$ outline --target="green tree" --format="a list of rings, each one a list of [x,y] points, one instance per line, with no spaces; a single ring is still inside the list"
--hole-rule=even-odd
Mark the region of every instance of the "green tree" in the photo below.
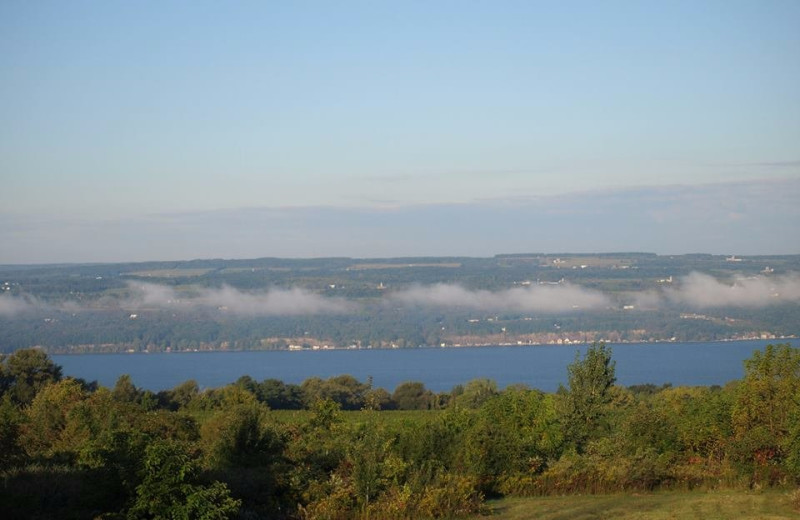
[[[240,377],[234,384],[256,395],[257,395],[258,391],[259,385],[250,375],[246,375]]]
[[[201,431],[201,440],[208,464],[214,468],[267,466],[279,457],[283,449],[283,442],[276,430],[269,425],[268,412],[264,405],[252,403],[237,405],[221,410],[203,424]]]
[[[561,442],[561,436],[552,396],[537,391],[522,389],[507,389],[499,395],[489,400],[477,411],[473,423],[465,434],[459,449],[466,470],[481,482],[483,492],[496,493],[495,485],[502,476],[536,474],[543,470],[548,459],[557,457]]]
[[[200,395],[199,386],[195,380],[187,380],[171,390],[158,393],[160,400],[169,408],[175,410],[186,407]]]
[[[313,403],[311,407],[312,415],[309,421],[309,425],[314,428],[319,428],[325,430],[330,430],[336,425],[342,422],[341,406],[338,403],[330,399],[322,399]]]
[[[25,409],[26,422],[22,437],[23,446],[31,457],[42,457],[47,458],[56,457],[66,460],[73,458],[75,454],[67,448],[73,444],[71,439],[63,436],[70,412],[86,397],[80,384],[73,379],[67,379],[44,387],[35,397],[30,406]]]
[[[359,426],[350,444],[347,456],[351,466],[351,473],[354,491],[357,501],[362,504],[363,511],[367,511],[371,502],[387,484],[389,479],[396,474],[391,470],[397,466],[399,461],[391,455],[390,447],[392,440],[386,433],[383,427],[373,420]]]
[[[712,389],[705,387],[679,387],[665,389],[654,396],[652,400],[655,423],[649,429],[649,433],[652,438],[659,436],[667,443],[674,441],[675,447],[692,455],[721,460],[727,452],[729,440],[732,436],[731,415],[733,392],[721,389]]]
[[[497,384],[493,379],[476,379],[469,381],[465,387],[463,392],[456,400],[457,404],[470,408],[477,409],[488,400],[498,394]]]
[[[595,342],[588,349],[582,360],[577,352],[575,361],[568,366],[569,389],[565,393],[563,388],[559,391],[565,398],[565,435],[579,453],[583,451],[587,442],[601,434],[605,427],[604,422],[612,396],[610,391],[615,381],[615,363],[611,357],[611,349],[601,342]]]
[[[396,387],[392,395],[392,399],[398,409],[403,410],[423,410],[429,408],[432,400],[432,393],[426,389],[423,383],[412,381],[402,383]]]
[[[790,434],[794,429],[800,407],[800,349],[796,349],[787,344],[765,346],[764,352],[756,351],[751,358],[745,361],[745,376],[738,388],[732,416],[736,442],[738,460],[763,473],[769,473],[769,467],[783,462],[788,457],[790,463],[798,457],[792,451],[797,444]],[[755,479],[762,478],[754,474]]]
[[[384,388],[375,388],[366,392],[364,398],[364,408],[368,410],[389,410],[394,408],[391,395]]]
[[[131,403],[136,402],[140,399],[141,393],[137,387],[133,383],[129,374],[123,374],[118,378],[112,391],[113,398],[118,401]]]
[[[24,405],[30,404],[38,392],[46,385],[60,380],[62,376],[61,367],[52,362],[43,351],[36,349],[24,349],[15,352],[5,359],[5,369],[3,374],[7,387],[15,401]]]
[[[258,384],[256,394],[259,400],[266,403],[272,410],[283,409],[303,409],[303,393],[300,387],[294,384],[287,384],[277,379],[267,379]]]
[[[23,416],[19,409],[15,406],[8,395],[0,396],[0,468],[6,468],[24,459],[24,452],[20,443],[20,433]]]
[[[186,520],[220,520],[233,518],[238,514],[241,502],[232,498],[226,485],[219,482],[208,484],[201,483],[199,476],[199,466],[189,447],[177,442],[158,439],[147,447],[143,464],[141,483],[137,486],[135,500],[127,515],[129,519]]]
[[[301,386],[306,404],[309,408],[315,401],[329,399],[334,401],[340,405],[342,409],[349,410],[357,410],[363,407],[364,403],[364,395],[369,389],[369,385],[361,383],[355,378],[349,375],[340,375],[327,380],[323,380],[317,377],[310,378],[303,382]]]

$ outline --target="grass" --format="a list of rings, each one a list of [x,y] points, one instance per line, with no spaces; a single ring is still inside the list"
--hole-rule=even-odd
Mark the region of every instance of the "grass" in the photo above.
[[[212,269],[206,268],[189,268],[179,269],[158,269],[123,273],[129,276],[163,278],[190,277],[197,277],[202,276],[212,271]]]
[[[407,268],[426,268],[430,267],[439,268],[457,268],[461,267],[461,263],[447,262],[441,263],[365,263],[353,264],[346,269],[353,271],[366,270],[404,269]]]
[[[513,498],[487,502],[491,514],[479,518],[488,518],[502,520],[523,520],[527,519],[548,520],[677,520],[692,519],[715,520],[779,520],[800,519],[800,513],[793,509],[789,491],[770,490],[763,492],[725,491],[699,492],[661,492],[649,494],[625,494],[520,498]]]

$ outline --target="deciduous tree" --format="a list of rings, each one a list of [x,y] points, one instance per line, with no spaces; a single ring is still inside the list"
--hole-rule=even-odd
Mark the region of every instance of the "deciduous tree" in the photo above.
[[[578,452],[582,452],[587,442],[601,433],[606,412],[611,399],[610,389],[615,382],[615,363],[611,357],[611,349],[601,342],[595,342],[588,349],[582,360],[577,353],[574,362],[568,366],[569,390],[560,392],[565,396],[565,406],[564,415],[566,436]]]

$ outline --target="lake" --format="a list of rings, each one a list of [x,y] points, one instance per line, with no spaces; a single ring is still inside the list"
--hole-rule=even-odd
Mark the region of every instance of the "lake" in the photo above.
[[[157,354],[101,354],[53,355],[52,360],[62,366],[65,375],[97,381],[105,386],[112,386],[120,375],[129,374],[137,386],[155,391],[171,388],[188,379],[195,379],[202,388],[224,386],[245,374],[259,380],[274,378],[297,384],[314,375],[324,378],[348,373],[365,382],[370,375],[374,385],[391,391],[403,381],[422,381],[431,391],[445,391],[476,378],[494,379],[501,388],[518,382],[550,392],[567,381],[567,365],[574,361],[576,352],[585,352],[587,346],[529,346],[370,350],[285,351],[163,353]],[[645,383],[683,385],[720,385],[743,376],[743,361],[767,344],[786,342],[800,348],[800,339],[724,342],[685,343],[612,344],[618,384],[627,385]]]

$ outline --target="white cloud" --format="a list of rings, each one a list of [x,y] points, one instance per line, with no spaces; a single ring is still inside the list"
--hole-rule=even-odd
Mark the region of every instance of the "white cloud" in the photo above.
[[[355,304],[344,299],[325,297],[300,288],[284,289],[273,289],[266,292],[252,293],[243,292],[229,286],[224,286],[219,289],[206,289],[201,292],[198,300],[209,306],[221,308],[237,314],[250,315],[294,315],[348,312],[355,309]]]
[[[39,304],[38,301],[31,297],[15,296],[4,294],[0,294],[0,316],[12,316],[36,309]]]
[[[484,290],[468,290],[459,285],[443,284],[426,286],[416,286],[409,289],[395,292],[388,296],[389,299],[408,305],[447,307],[458,307],[477,310],[494,311],[560,312],[581,309],[594,309],[606,307],[611,303],[606,296],[599,292],[568,284],[534,286],[526,288],[514,288],[495,292]]]
[[[244,291],[228,286],[217,288],[196,287],[179,290],[167,285],[130,281],[126,295],[121,298],[104,297],[89,305],[70,300],[53,305],[41,301],[30,295],[15,296],[0,294],[0,316],[11,317],[27,312],[52,309],[71,312],[101,308],[117,308],[139,310],[150,308],[192,311],[204,309],[217,310],[243,316],[277,316],[348,313],[358,311],[363,305],[357,301],[324,296],[302,288],[281,289],[275,288],[264,291]],[[569,283],[514,288],[496,291],[467,289],[459,284],[418,285],[386,294],[382,299],[385,304],[453,308],[491,312],[506,311],[552,313],[580,310],[595,310],[616,306],[611,295]],[[735,307],[758,308],[773,304],[800,302],[800,274],[792,273],[781,276],[736,277],[724,282],[704,273],[694,272],[676,280],[674,287],[626,293],[624,299],[645,310],[670,305],[687,308]]]
[[[117,304],[122,307],[131,308],[153,307],[183,309],[210,308],[242,315],[295,315],[348,312],[356,308],[355,304],[341,298],[328,298],[300,288],[284,289],[275,289],[257,292],[247,292],[228,286],[217,288],[199,288],[191,292],[179,293],[169,286],[145,283],[129,283],[130,295]]]
[[[742,307],[763,307],[771,304],[800,301],[800,275],[793,273],[782,276],[770,277],[764,276],[746,277],[736,277],[730,282],[722,282],[707,274],[694,272],[681,279],[677,288],[664,289],[664,294],[669,301],[701,308],[729,306]]]
[[[661,307],[663,303],[662,295],[658,292],[654,290],[647,290],[630,293],[632,300],[635,308],[645,310]]]
[[[146,283],[135,283],[133,282],[129,284],[129,294],[126,299],[120,302],[122,306],[147,307],[154,306],[159,307],[178,303],[179,299],[175,291],[172,287],[158,284]]]

